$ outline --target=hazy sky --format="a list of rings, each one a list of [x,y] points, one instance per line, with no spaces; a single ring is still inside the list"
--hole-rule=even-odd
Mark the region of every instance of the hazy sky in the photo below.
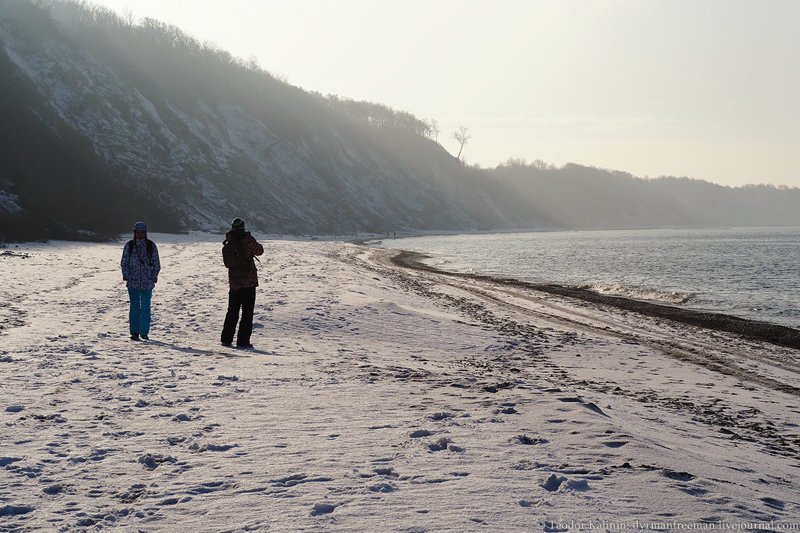
[[[510,157],[560,164],[572,162],[627,171],[640,176],[685,175],[725,184],[766,183],[800,186],[800,0],[188,0],[93,0],[121,12],[128,8],[137,18],[151,17],[176,25],[202,41],[213,41],[239,58],[255,57],[263,68],[304,89],[379,102],[441,123],[440,143],[454,155],[459,149],[450,134],[463,124],[472,136],[462,154],[467,162],[492,167]]]

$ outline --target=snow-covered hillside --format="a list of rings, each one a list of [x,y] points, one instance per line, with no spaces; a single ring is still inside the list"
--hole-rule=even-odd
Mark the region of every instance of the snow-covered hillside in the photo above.
[[[164,267],[154,294],[154,324],[149,343],[127,339],[127,297],[118,271],[122,244],[30,243],[0,253],[0,415],[4,429],[0,447],[0,529],[120,528],[124,530],[421,530],[566,531],[588,522],[669,529],[698,522],[775,531],[800,518],[798,399],[798,352],[518,288],[400,269],[387,261],[392,252],[344,243],[264,239],[253,340],[256,351],[239,351],[218,346],[227,289],[218,235],[156,236]]]

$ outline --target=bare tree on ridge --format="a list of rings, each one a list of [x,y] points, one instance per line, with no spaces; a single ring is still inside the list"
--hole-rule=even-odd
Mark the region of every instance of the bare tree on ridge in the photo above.
[[[471,135],[467,135],[467,128],[463,126],[460,126],[458,131],[453,132],[452,137],[460,144],[460,148],[457,157],[460,160],[463,148],[468,141],[471,137]]]

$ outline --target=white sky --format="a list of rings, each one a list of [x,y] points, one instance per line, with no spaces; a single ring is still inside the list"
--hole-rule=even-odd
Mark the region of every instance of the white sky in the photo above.
[[[304,89],[377,102],[440,121],[442,145],[455,155],[459,146],[450,136],[462,124],[472,136],[463,153],[467,162],[492,167],[510,157],[560,164],[572,162],[627,171],[640,176],[689,176],[726,184],[764,183],[800,185],[800,0],[185,0],[92,0],[120,12],[127,7],[137,18],[152,17],[175,25],[202,41],[213,41],[236,56],[255,59],[265,69]]]

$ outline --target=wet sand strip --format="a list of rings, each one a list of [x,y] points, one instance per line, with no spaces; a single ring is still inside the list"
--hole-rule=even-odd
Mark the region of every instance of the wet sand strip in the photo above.
[[[390,259],[398,266],[461,278],[486,281],[503,285],[524,288],[579,299],[585,301],[609,306],[653,317],[661,318],[714,330],[734,333],[746,338],[800,350],[800,330],[769,323],[745,319],[730,315],[692,310],[620,297],[599,294],[589,290],[552,284],[536,284],[508,278],[501,278],[475,274],[447,272],[422,263],[420,260],[431,257],[417,252],[402,251]]]

